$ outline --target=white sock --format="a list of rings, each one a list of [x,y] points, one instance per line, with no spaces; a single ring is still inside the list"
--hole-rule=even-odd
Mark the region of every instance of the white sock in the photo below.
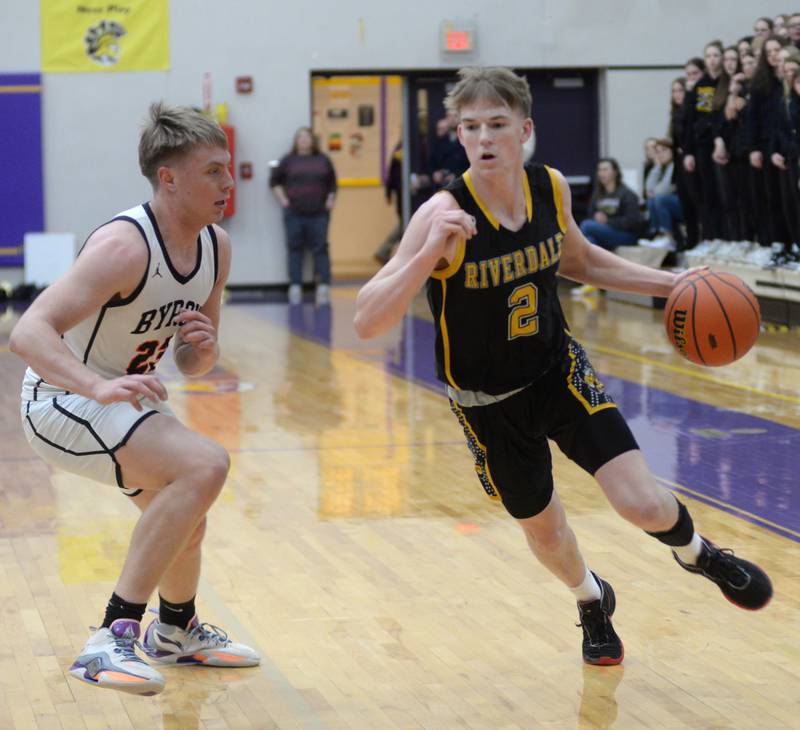
[[[577,600],[582,602],[598,600],[602,597],[601,589],[597,581],[587,567],[584,579],[578,586],[570,588]]]
[[[673,546],[672,549],[683,562],[691,565],[695,565],[703,549],[703,541],[697,532],[694,532],[692,539],[687,545],[681,546]]]

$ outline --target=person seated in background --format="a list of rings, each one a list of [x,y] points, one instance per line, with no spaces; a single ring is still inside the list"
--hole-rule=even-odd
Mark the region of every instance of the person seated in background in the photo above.
[[[645,181],[646,203],[649,216],[650,230],[655,236],[652,241],[642,242],[655,247],[666,248],[670,250],[676,250],[675,234],[678,224],[683,222],[682,210],[673,179],[674,164],[672,142],[668,139],[657,139],[655,147],[655,164]]]
[[[589,207],[589,217],[580,223],[580,230],[590,242],[607,250],[613,250],[619,246],[635,245],[643,222],[637,194],[622,182],[622,175],[618,162],[612,158],[601,158],[597,165],[595,184]]]

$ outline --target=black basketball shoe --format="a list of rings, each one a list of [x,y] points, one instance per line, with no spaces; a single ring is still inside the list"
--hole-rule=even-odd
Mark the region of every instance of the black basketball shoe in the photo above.
[[[673,555],[681,567],[690,572],[702,575],[716,583],[727,599],[736,605],[747,610],[758,610],[767,605],[773,594],[772,584],[767,574],[760,568],[754,564],[735,556],[731,549],[721,549],[701,536],[703,543],[703,549],[696,565],[685,564],[673,550]]]
[[[615,595],[611,585],[591,572],[601,589],[601,598],[593,601],[578,602],[578,606],[580,622],[578,626],[582,627],[583,633],[583,640],[582,649],[584,662],[593,665],[616,665],[622,662],[624,655],[624,648],[622,642],[612,626],[611,618],[615,609]]]

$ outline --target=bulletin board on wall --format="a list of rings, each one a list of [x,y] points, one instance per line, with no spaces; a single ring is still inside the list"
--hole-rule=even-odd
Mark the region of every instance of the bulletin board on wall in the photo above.
[[[313,104],[313,126],[322,151],[330,157],[335,168],[340,187],[378,186],[382,184],[386,161],[399,133],[388,120],[400,110],[395,110],[400,96],[401,77],[397,76],[332,76],[312,78]]]

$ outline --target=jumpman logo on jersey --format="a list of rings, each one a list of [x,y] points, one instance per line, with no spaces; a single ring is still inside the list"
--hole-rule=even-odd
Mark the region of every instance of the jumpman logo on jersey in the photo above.
[[[160,262],[158,262],[156,268],[155,272],[151,278],[155,278],[157,276],[163,278],[163,276],[160,271]]]

